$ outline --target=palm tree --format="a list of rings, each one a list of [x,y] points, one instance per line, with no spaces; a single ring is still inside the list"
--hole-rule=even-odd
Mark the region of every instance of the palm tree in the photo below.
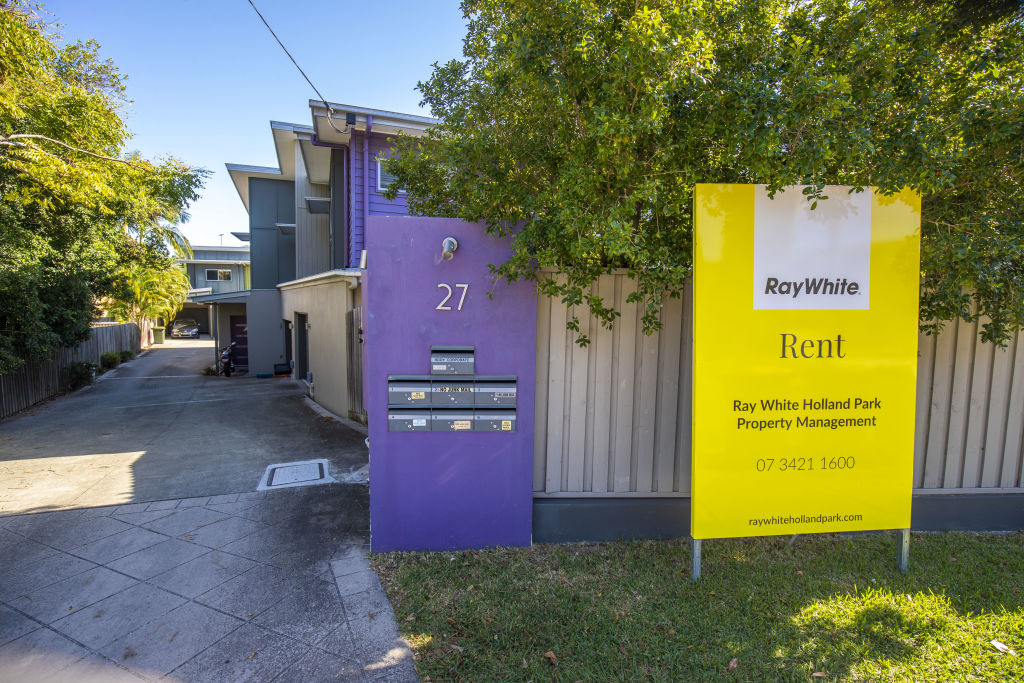
[[[188,295],[191,286],[187,276],[183,270],[177,267],[161,268],[136,264],[126,273],[127,285],[122,296],[114,300],[110,310],[118,321],[136,323],[142,332],[145,328],[146,321],[162,319],[169,322],[180,311]]]
[[[190,242],[177,225],[162,219],[158,219],[148,226],[139,231],[139,238],[144,240],[147,235],[153,235],[158,241],[166,245],[174,257],[186,259],[193,257],[193,251]]]

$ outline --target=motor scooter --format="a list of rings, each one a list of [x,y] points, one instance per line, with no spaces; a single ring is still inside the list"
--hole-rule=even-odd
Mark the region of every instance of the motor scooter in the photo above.
[[[221,370],[224,376],[230,377],[235,368],[234,359],[234,350],[235,342],[233,342],[221,349],[220,358]]]

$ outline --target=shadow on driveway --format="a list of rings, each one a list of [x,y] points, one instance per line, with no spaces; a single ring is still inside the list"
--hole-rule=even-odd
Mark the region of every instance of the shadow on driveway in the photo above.
[[[268,464],[326,458],[335,479],[367,464],[367,454],[361,434],[329,418],[321,417],[307,406],[302,387],[288,379],[204,376],[200,372],[213,361],[213,344],[208,340],[171,340],[100,378],[97,384],[3,421],[0,433],[0,515],[176,499],[254,491]]]

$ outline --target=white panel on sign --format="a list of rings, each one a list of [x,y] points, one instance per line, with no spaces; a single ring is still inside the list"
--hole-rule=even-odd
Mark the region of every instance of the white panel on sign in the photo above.
[[[806,196],[793,187],[770,198],[765,185],[758,185],[755,190],[753,308],[760,310],[796,309],[803,310],[867,310],[869,306],[871,229],[871,190],[850,194],[847,187],[827,186],[823,192],[829,199],[820,200],[813,210]]]

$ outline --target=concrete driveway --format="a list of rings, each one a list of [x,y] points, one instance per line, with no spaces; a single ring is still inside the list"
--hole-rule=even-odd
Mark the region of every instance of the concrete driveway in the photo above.
[[[298,384],[288,379],[260,379],[243,376],[201,376],[202,369],[214,361],[214,347],[210,340],[172,340],[102,376],[95,385],[0,422],[0,515],[253,492],[269,464],[321,458],[329,459],[332,476],[340,479],[367,464],[367,454],[362,434],[313,411]]]
[[[230,682],[417,681],[411,650],[398,633],[393,612],[368,561],[368,488],[362,485],[324,484],[255,492],[267,464],[325,458],[335,479],[367,464],[363,435],[310,409],[297,385],[288,380],[199,376],[214,354],[211,342],[172,341],[109,374],[92,387],[0,423],[0,681],[67,681],[75,683],[152,680],[204,683]]]

